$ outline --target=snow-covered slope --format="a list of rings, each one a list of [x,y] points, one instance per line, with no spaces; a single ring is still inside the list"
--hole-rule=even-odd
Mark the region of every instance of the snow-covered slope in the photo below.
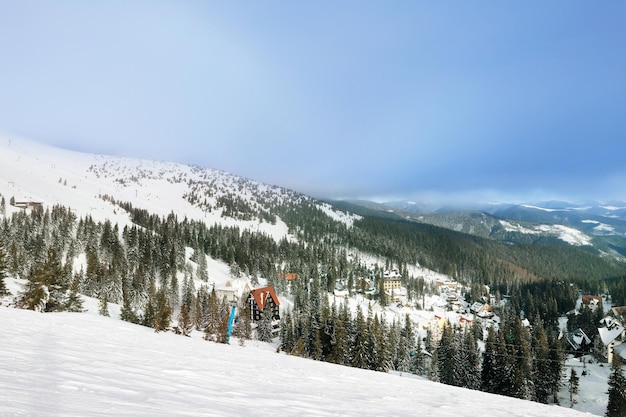
[[[222,171],[176,163],[90,154],[70,151],[16,137],[0,136],[0,192],[5,198],[8,210],[18,210],[9,206],[9,200],[12,196],[17,202],[42,202],[45,208],[57,204],[69,207],[79,216],[89,215],[96,221],[108,219],[121,225],[129,224],[128,216],[110,201],[131,202],[134,207],[147,210],[151,214],[166,216],[173,212],[180,218],[201,220],[208,224],[220,223],[226,226],[233,225],[266,233],[278,239],[288,235],[287,225],[278,217],[269,221],[258,213],[268,213],[271,206],[285,202],[296,203],[306,197],[296,192],[246,179]],[[227,211],[226,206],[233,201],[238,205],[238,209],[246,211],[244,215]],[[329,206],[319,203],[321,209],[330,211]],[[348,218],[343,220],[348,223],[352,220]]]
[[[0,415],[5,416],[186,416],[414,416],[418,415],[466,417],[542,416],[561,417],[586,415],[565,407],[551,406],[447,386],[412,377],[373,372],[279,354],[267,344],[223,345],[168,333],[159,335],[150,329],[94,314],[60,313],[41,314],[30,311],[0,307],[0,332],[4,339],[0,353]]]

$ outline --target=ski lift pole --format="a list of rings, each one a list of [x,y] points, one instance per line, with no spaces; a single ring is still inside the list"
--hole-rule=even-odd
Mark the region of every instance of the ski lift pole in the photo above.
[[[230,337],[232,333],[233,329],[233,324],[235,316],[236,308],[237,307],[233,306],[232,307],[228,323],[228,326],[226,338],[226,342],[229,343]]]

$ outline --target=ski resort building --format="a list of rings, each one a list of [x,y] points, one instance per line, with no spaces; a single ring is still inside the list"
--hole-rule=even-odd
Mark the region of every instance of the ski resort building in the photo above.
[[[248,303],[250,304],[251,318],[252,322],[258,322],[264,317],[264,313],[271,312],[272,316],[272,320],[280,320],[279,308],[280,302],[272,286],[267,286],[260,288],[251,290],[248,297]]]

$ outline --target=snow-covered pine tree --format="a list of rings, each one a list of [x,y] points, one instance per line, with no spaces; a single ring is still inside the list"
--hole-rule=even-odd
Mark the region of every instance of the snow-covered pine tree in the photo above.
[[[474,334],[469,328],[465,328],[462,332],[455,332],[455,370],[454,368],[455,379],[454,384],[465,388],[476,390],[480,389],[481,381],[480,369],[478,365],[479,359],[477,342],[474,338]]]
[[[570,401],[570,407],[574,407],[573,406],[575,402],[574,397],[574,395],[578,393],[579,389],[579,378],[574,368],[571,368],[571,370],[568,382],[568,389]]]
[[[99,314],[106,317],[110,317],[110,314],[108,308],[108,304],[107,295],[105,294],[103,298],[99,303]]]
[[[439,376],[439,382],[449,385],[455,385],[455,361],[456,357],[455,353],[456,349],[455,343],[454,330],[451,326],[447,325],[443,330],[437,348],[437,365]]]
[[[611,365],[611,373],[608,379],[608,403],[605,415],[607,417],[626,417],[626,378],[620,365],[620,364],[616,354]]]
[[[6,285],[5,279],[7,276],[7,266],[6,253],[4,249],[2,242],[0,242],[0,296],[7,295],[9,292]],[[4,203],[4,198],[2,200]]]
[[[169,302],[169,298],[165,288],[160,288],[156,295],[156,313],[153,322],[153,326],[152,326],[155,330],[155,332],[164,331],[168,330],[171,322],[172,312],[172,308]]]
[[[257,339],[263,342],[271,342],[273,337],[272,330],[273,330],[272,323],[272,312],[270,306],[266,305],[263,312],[261,319],[258,323],[257,330]]]
[[[68,293],[67,299],[66,306],[65,310],[71,312],[80,312],[84,311],[83,308],[83,301],[80,294],[79,287],[79,283],[78,279],[73,279]]]
[[[533,400],[542,403],[547,403],[551,392],[551,387],[550,380],[546,376],[546,371],[549,370],[550,362],[548,340],[542,324],[542,320],[539,318],[535,325],[533,337],[533,347],[534,353],[532,361],[532,379],[534,390]]]
[[[222,319],[220,312],[219,302],[214,287],[208,297],[207,304],[206,321],[206,325],[204,330],[205,334],[205,340],[217,341],[219,331]]]
[[[193,324],[191,316],[190,311],[189,305],[186,303],[182,303],[180,310],[177,320],[176,333],[180,334],[184,336],[189,336],[193,328]]]
[[[48,249],[46,260],[35,268],[28,277],[28,281],[23,292],[21,293],[18,301],[18,305],[23,308],[44,312],[63,311],[67,308],[68,289],[60,259],[54,249]]]

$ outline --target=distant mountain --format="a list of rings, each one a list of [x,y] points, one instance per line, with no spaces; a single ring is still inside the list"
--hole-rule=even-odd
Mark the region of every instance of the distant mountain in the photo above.
[[[418,203],[397,201],[377,205],[377,209],[403,218],[434,225],[456,231],[509,243],[567,245],[592,247],[607,255],[622,259],[626,256],[626,203],[613,201],[608,203],[589,202],[581,203],[571,203],[563,201],[551,201],[522,204],[485,204],[464,208],[446,206],[424,210]]]

